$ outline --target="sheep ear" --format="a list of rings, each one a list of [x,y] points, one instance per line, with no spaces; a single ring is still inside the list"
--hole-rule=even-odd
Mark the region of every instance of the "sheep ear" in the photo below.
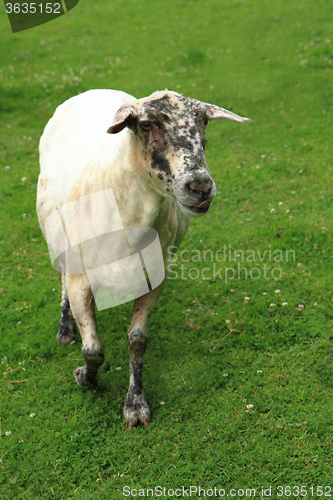
[[[129,128],[133,125],[134,121],[137,117],[137,112],[132,106],[124,105],[119,108],[115,116],[112,124],[107,131],[107,133],[114,134],[121,132],[125,127],[129,127]]]
[[[223,119],[229,119],[241,123],[251,121],[249,118],[242,117],[232,112],[218,106],[207,103],[203,103],[205,106],[208,120]]]

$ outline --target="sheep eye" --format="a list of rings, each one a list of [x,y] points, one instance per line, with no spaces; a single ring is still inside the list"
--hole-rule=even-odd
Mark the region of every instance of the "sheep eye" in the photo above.
[[[140,124],[142,129],[145,130],[150,130],[151,126],[151,123],[148,121],[142,121]]]

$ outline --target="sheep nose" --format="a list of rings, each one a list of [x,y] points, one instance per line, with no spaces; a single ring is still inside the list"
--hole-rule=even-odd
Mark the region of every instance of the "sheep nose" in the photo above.
[[[197,179],[199,180],[194,180],[190,182],[185,185],[185,188],[188,194],[192,196],[199,197],[204,199],[208,198],[213,185],[213,183],[211,179],[201,180],[203,179]]]

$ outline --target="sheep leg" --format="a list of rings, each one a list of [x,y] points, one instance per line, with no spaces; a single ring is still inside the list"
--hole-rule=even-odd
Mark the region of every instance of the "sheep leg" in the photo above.
[[[66,280],[65,273],[61,273],[62,292],[61,309],[61,315],[57,337],[58,342],[60,346],[68,346],[72,341],[76,341],[77,335],[75,323],[70,307],[67,291],[66,284]]]
[[[98,382],[98,370],[104,359],[104,348],[98,336],[95,314],[95,305],[93,295],[88,281],[85,275],[81,274],[66,274],[66,284],[72,311],[77,323],[82,339],[82,350],[86,365],[78,367],[73,373],[79,386],[85,389],[95,389]]]
[[[129,355],[130,377],[129,389],[126,398],[124,408],[124,416],[127,429],[130,429],[138,425],[148,425],[150,420],[150,413],[149,406],[144,394],[142,380],[142,371],[145,352],[148,340],[147,332],[148,328],[148,319],[164,287],[164,282],[155,289],[135,300],[132,318],[127,337],[128,341]]]

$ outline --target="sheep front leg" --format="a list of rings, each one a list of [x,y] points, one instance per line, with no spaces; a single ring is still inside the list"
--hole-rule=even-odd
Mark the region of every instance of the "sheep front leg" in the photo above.
[[[95,314],[95,305],[93,295],[88,281],[85,275],[81,274],[66,274],[66,285],[72,311],[82,338],[82,350],[86,365],[78,367],[73,373],[79,386],[85,389],[95,389],[98,381],[98,370],[104,359],[104,348],[98,336]]]
[[[149,406],[144,394],[142,380],[142,371],[145,352],[148,340],[147,332],[149,316],[153,309],[164,287],[164,281],[158,287],[147,294],[135,300],[131,324],[128,331],[129,364],[130,368],[130,378],[129,389],[126,397],[124,409],[124,416],[127,429],[131,429],[135,426],[140,425],[148,425],[150,420],[150,413]]]

